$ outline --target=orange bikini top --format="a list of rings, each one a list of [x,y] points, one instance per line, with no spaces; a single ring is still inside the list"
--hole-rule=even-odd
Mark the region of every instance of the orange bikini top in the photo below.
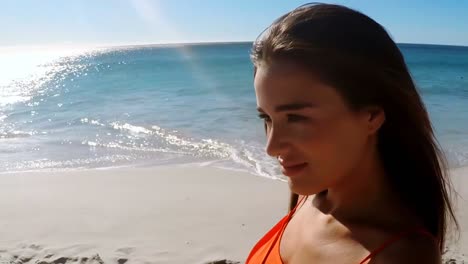
[[[287,225],[294,213],[301,203],[304,203],[307,197],[303,197],[289,213],[282,219],[261,239],[256,244],[251,251],[246,261],[246,264],[284,264],[281,258],[279,247],[282,235]],[[413,229],[398,233],[383,243],[383,244],[373,251],[364,259],[359,263],[362,264],[374,257],[388,246],[401,239],[410,233],[417,232],[434,238],[434,236],[422,228],[413,228]]]

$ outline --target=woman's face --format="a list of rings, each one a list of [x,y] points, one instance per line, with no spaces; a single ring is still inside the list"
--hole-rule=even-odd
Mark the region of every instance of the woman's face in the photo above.
[[[267,65],[258,67],[254,82],[258,108],[260,116],[265,119],[267,139],[266,151],[270,156],[277,157],[281,165],[282,171],[288,177],[291,190],[296,193],[305,195],[316,194],[338,184],[345,182],[352,182],[351,176],[370,146],[370,136],[376,131],[371,126],[369,111],[351,111],[337,90],[318,81],[310,71],[296,64],[288,62],[272,62]]]

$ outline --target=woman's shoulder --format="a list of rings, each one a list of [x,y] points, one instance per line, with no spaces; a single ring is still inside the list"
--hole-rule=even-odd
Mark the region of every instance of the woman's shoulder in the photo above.
[[[421,232],[417,228],[400,236],[396,235],[393,236],[394,242],[391,237],[387,242],[390,243],[374,257],[370,263],[375,264],[392,264],[396,263],[403,264],[423,263],[428,264],[441,264],[441,253],[437,241],[431,236],[425,232]]]

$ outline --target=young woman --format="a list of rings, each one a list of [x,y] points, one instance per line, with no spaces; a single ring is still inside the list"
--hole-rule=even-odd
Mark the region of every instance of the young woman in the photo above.
[[[287,177],[292,194],[290,213],[259,241],[248,257],[246,264],[272,263],[305,264],[356,264],[360,263],[391,264],[417,263],[434,264],[441,263],[441,252],[444,246],[446,228],[449,220],[456,222],[450,201],[448,180],[445,175],[444,159],[434,137],[429,117],[399,50],[384,28],[366,15],[342,6],[325,4],[310,4],[300,7],[277,19],[254,43],[252,57],[255,68],[254,83],[260,117],[264,119],[267,138],[266,152],[277,159]]]

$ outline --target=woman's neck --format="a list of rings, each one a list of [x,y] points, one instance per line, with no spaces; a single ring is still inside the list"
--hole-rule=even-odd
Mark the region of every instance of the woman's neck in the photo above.
[[[368,156],[363,157],[361,164],[341,181],[315,196],[312,204],[323,213],[330,215],[337,220],[344,223],[357,223],[373,225],[388,225],[393,226],[408,223],[408,219],[409,213],[397,196],[393,191],[384,169],[383,165],[377,155],[376,151],[371,151]],[[400,219],[406,219],[405,223],[399,222]]]

